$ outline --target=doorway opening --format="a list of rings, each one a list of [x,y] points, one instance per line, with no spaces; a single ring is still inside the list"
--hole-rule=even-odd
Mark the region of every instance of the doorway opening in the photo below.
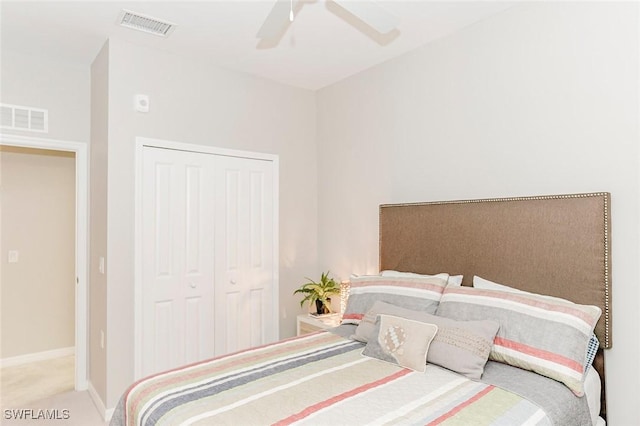
[[[73,329],[72,337],[66,336],[66,342],[72,341],[71,345],[60,348],[35,352],[31,351],[26,355],[14,356],[10,353],[2,356],[2,367],[12,368],[11,365],[23,364],[27,362],[35,366],[43,361],[58,358],[57,362],[61,363],[58,367],[61,371],[65,368],[73,372],[73,387],[77,392],[88,389],[87,374],[87,234],[88,213],[87,209],[88,187],[88,162],[87,145],[83,143],[8,135],[0,135],[0,145],[5,152],[23,153],[35,150],[45,150],[50,155],[60,160],[73,162],[74,170],[69,178],[73,187],[71,196],[73,221],[70,225],[69,246],[73,252],[69,274],[70,288],[53,290],[45,289],[52,292],[50,298],[44,305],[52,309],[57,318],[67,316],[67,322],[72,318]],[[28,258],[29,250],[21,252],[19,247],[7,247],[3,245],[1,255],[5,272],[10,272],[8,267],[32,260]],[[35,267],[45,276],[43,280],[46,284],[47,269],[57,267],[54,262],[48,265],[44,265],[48,257],[45,253],[44,260],[37,260],[42,267]],[[3,213],[9,213],[5,204],[5,195],[3,190],[0,206],[0,221],[4,217]],[[43,309],[36,306],[35,301],[25,300],[23,304],[26,310]],[[34,337],[27,332],[22,335],[21,343],[29,347],[29,339]],[[33,238],[37,240],[46,231],[33,229]],[[23,213],[26,217],[34,208],[26,207]],[[48,223],[43,229],[56,227],[56,223]],[[48,251],[53,259],[53,249],[49,247]],[[44,339],[50,339],[52,334],[51,331]],[[63,312],[70,308],[72,312]],[[68,356],[72,356],[71,364]],[[0,232],[7,233],[3,228]],[[66,291],[68,298],[63,296]]]

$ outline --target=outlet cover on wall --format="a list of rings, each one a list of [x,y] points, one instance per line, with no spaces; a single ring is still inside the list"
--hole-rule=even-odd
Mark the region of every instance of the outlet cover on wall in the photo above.
[[[18,263],[19,257],[19,251],[17,250],[10,250],[8,253],[8,263]]]

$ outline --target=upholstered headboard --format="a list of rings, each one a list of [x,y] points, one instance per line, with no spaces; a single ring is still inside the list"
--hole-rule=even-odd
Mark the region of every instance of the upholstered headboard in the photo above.
[[[611,325],[610,220],[609,212],[610,193],[582,194],[384,205],[380,206],[380,268],[429,274],[443,272],[453,275],[464,274],[464,284],[471,285],[473,274],[528,291],[560,297],[579,303],[600,306],[602,315],[596,327],[596,333],[604,349],[612,346]]]
[[[602,315],[595,330],[602,349],[612,346],[611,315],[610,193],[579,194],[380,205],[380,270],[394,270],[430,274],[444,272],[454,275],[464,274],[463,285],[471,285],[475,275],[527,291],[564,298],[582,304],[596,305],[602,309]],[[604,356],[601,348],[593,364],[602,378],[601,415],[606,417]]]

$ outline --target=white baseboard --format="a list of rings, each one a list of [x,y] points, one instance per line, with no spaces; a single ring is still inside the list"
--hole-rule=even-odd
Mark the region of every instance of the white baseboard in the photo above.
[[[63,348],[47,351],[16,356],[0,359],[0,368],[22,365],[24,364],[52,359],[63,357],[75,354],[75,347],[71,347]]]
[[[106,409],[104,403],[98,393],[93,386],[93,385],[89,380],[88,387],[88,391],[91,398],[103,419],[106,422],[110,421],[112,416],[114,412],[114,408]]]
[[[105,422],[109,422],[114,414],[115,408],[111,408],[111,409],[106,410],[104,416]]]

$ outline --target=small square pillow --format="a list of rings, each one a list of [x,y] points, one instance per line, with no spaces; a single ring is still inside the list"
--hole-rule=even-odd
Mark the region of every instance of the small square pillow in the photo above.
[[[563,383],[578,396],[584,396],[583,378],[584,379],[587,348],[595,326],[601,314],[601,310],[597,306],[581,305],[559,298],[538,295],[531,293],[449,286],[445,291],[436,315],[458,320],[476,320],[491,319],[501,323],[489,359],[504,363],[535,372]]]
[[[426,371],[426,363],[429,346],[437,332],[438,328],[434,325],[388,315],[379,315],[376,323],[377,337],[370,340],[362,353],[363,355],[399,365],[399,366],[421,372]]]
[[[459,321],[398,307],[384,302],[378,301],[364,317],[356,329],[355,334],[351,337],[356,340],[367,342],[377,336],[376,317],[381,314],[391,315],[422,322],[434,324],[438,327],[438,331],[430,346],[426,362],[438,365],[459,373],[472,379],[480,379],[492,348],[493,342],[499,327],[498,322],[489,320],[477,321]]]
[[[347,305],[343,314],[342,324],[359,324],[361,320],[377,300],[414,310],[435,313],[437,305],[446,286],[448,275],[424,278],[416,277],[383,277],[378,275],[370,276],[352,276],[350,280],[349,296],[347,300]]]

